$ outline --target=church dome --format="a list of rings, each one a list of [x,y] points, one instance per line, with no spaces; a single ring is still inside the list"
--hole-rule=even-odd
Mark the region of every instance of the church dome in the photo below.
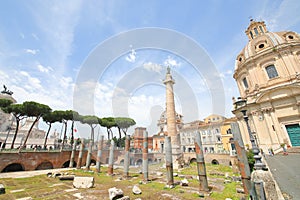
[[[258,22],[251,20],[250,24],[245,32],[249,38],[249,42],[247,44],[237,56],[235,66],[235,70],[237,70],[247,62],[256,56],[272,52],[279,48],[287,45],[291,45],[293,43],[300,43],[300,35],[295,32],[290,31],[276,32],[269,32],[266,27],[265,22]]]

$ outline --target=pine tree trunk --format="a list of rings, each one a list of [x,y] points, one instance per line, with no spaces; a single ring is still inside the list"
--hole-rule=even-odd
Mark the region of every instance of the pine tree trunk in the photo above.
[[[118,126],[119,138],[120,140],[121,138],[121,131],[119,127]]]
[[[44,148],[46,148],[47,139],[52,125],[52,123],[50,123],[49,126],[45,139],[44,144]]]
[[[20,119],[16,118],[16,128],[15,132],[11,145],[11,149],[15,148],[14,147],[14,145],[17,135],[18,132]]]
[[[62,142],[61,150],[63,150],[65,143],[66,134],[67,130],[67,122],[64,122],[65,128]]]
[[[40,115],[38,118],[37,116],[34,122],[33,122],[28,132],[24,142],[22,146],[20,146],[20,150],[26,147],[26,144],[29,137],[33,128],[36,123],[40,118]]]

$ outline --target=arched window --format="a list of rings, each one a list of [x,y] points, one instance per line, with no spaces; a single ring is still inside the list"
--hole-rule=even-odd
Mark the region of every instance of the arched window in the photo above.
[[[248,89],[249,86],[247,81],[246,76],[245,79],[244,77],[242,81],[245,88],[246,89]]]
[[[264,33],[262,26],[259,26],[261,32]]]
[[[250,35],[253,40],[253,34],[250,30]]]
[[[276,69],[274,65],[270,65],[265,68],[269,78],[270,79],[277,77],[278,77],[278,74]]]
[[[258,31],[257,28],[254,28],[254,31],[256,35],[258,35]]]

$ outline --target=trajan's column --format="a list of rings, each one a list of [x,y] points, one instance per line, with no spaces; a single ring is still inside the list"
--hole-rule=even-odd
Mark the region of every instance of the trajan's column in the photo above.
[[[180,147],[180,136],[178,132],[177,134],[176,119],[176,115],[175,106],[174,95],[173,86],[175,82],[170,72],[170,68],[168,65],[167,70],[166,77],[163,83],[166,85],[166,105],[167,125],[167,132],[171,139],[173,163],[173,167],[175,168],[179,168],[179,164],[181,163],[182,159],[182,153]]]

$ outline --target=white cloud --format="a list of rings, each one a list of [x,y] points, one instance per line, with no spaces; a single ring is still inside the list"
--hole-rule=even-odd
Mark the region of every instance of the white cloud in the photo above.
[[[40,89],[42,88],[41,83],[41,81],[37,78],[33,77],[28,73],[24,71],[20,71],[19,73],[23,76],[27,78],[21,80],[22,82],[21,84],[27,83],[25,85],[26,88],[27,86],[27,89]]]
[[[40,72],[48,73],[49,71],[53,71],[53,68],[49,67],[46,67],[40,64],[38,64],[37,67]]]
[[[136,53],[134,49],[132,49],[130,54],[128,56],[127,55],[125,59],[129,62],[134,63],[136,59]]]
[[[149,71],[160,72],[162,71],[162,66],[158,64],[150,62],[146,62],[148,63],[144,63],[143,66],[145,69]]]
[[[40,51],[37,49],[25,49],[25,52],[31,54],[35,55],[36,54]]]
[[[61,1],[55,3],[44,1],[43,2],[39,2],[30,5],[32,10],[33,11],[38,10],[38,12],[32,12],[34,16],[35,21],[41,31],[39,34],[43,38],[43,42],[46,42],[48,52],[48,58],[52,60],[51,66],[52,65],[58,66],[60,70],[64,70],[68,57],[72,52],[75,28],[78,22],[81,8],[82,1],[72,1],[72,3]],[[34,33],[32,33],[32,37],[39,41],[39,37]]]
[[[164,62],[164,65],[169,66],[176,67],[178,67],[182,64],[169,56],[168,57]]]

